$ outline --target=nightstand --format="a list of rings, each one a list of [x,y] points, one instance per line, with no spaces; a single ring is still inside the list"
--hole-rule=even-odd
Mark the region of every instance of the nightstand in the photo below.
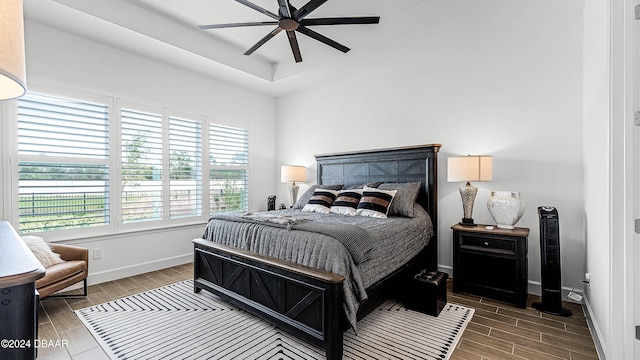
[[[467,293],[512,303],[522,308],[526,308],[528,289],[528,272],[527,256],[529,228],[502,229],[495,227],[491,230],[486,229],[486,225],[465,226],[457,224],[452,226],[453,232],[453,292]]]

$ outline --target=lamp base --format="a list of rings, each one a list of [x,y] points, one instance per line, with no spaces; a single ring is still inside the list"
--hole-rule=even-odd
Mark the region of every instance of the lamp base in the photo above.
[[[467,181],[466,185],[460,186],[459,191],[462,199],[463,211],[463,215],[462,222],[459,223],[464,226],[475,226],[472,216],[474,201],[478,190],[479,189],[468,182]]]
[[[475,226],[476,224],[474,222],[473,218],[462,218],[462,221],[458,224],[465,226]]]
[[[291,207],[296,204],[298,192],[299,190],[299,186],[295,184],[295,181],[289,188],[290,194],[290,196],[292,203]]]

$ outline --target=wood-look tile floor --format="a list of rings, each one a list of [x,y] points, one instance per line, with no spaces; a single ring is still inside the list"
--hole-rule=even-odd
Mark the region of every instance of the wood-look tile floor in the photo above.
[[[463,334],[451,359],[476,359],[542,359],[598,359],[580,304],[566,304],[573,312],[572,317],[560,317],[544,314],[530,307],[521,309],[511,305],[474,296],[452,293],[449,286],[448,301],[471,307],[476,310],[473,318]],[[38,359],[58,359],[95,360],[108,359],[94,338],[75,315],[74,310],[91,306],[191,278],[193,274],[192,263],[178,266],[96,285],[88,286],[88,297],[71,299],[53,298],[45,298],[40,302],[38,335],[40,341],[62,346],[40,347],[38,351]],[[530,296],[529,303],[538,300],[535,296]]]
[[[448,302],[461,304],[475,309],[474,316],[466,329],[451,358],[464,360],[499,359],[529,359],[533,360],[560,359],[580,360],[585,359],[599,359],[588,326],[581,304],[563,303],[563,307],[569,308],[573,312],[571,317],[563,317],[546,314],[531,307],[531,302],[540,301],[539,296],[529,295],[527,309],[522,309],[509,304],[475,296],[455,293],[451,293],[451,281],[448,282]]]
[[[88,297],[70,298],[46,298],[41,300],[38,317],[38,337],[41,343],[46,342],[61,346],[43,347],[38,347],[38,359],[46,360],[53,359],[100,360],[108,358],[97,342],[76,315],[74,311],[80,309],[149,290],[177,282],[193,278],[193,265],[187,264],[95,285],[88,286]],[[78,289],[67,292],[81,294],[82,290]]]

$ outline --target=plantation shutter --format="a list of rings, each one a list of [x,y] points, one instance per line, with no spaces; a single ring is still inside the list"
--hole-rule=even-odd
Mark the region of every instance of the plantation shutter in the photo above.
[[[201,122],[192,120],[169,117],[169,145],[170,157],[169,161],[170,171],[170,199],[169,210],[171,218],[198,216],[202,215],[202,142]]]
[[[249,157],[248,133],[246,129],[210,124],[209,129],[210,195],[210,213],[241,211],[248,211],[248,179]]]
[[[121,172],[122,182],[122,222],[127,223],[159,220],[163,219],[162,186],[162,115],[153,113],[123,108],[121,112],[121,130],[122,152]]]
[[[110,223],[109,200],[109,170],[108,166],[109,146],[109,105],[59,97],[30,93],[18,100],[18,190],[19,228],[21,233],[30,232],[57,230],[106,225]]]

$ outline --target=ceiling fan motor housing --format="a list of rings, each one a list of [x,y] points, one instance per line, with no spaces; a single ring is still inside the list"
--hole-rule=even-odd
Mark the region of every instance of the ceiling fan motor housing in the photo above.
[[[288,31],[292,31],[297,29],[299,27],[299,23],[296,20],[288,18],[284,18],[280,20],[279,21],[278,26],[284,30]]]

